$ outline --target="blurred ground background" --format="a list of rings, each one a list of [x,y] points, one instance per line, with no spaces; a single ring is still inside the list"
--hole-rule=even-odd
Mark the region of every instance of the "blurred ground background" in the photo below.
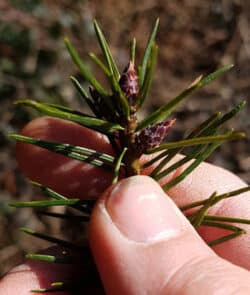
[[[9,132],[16,132],[36,114],[26,109],[18,109],[12,105],[16,99],[29,98],[49,102],[58,102],[84,109],[68,78],[71,75],[77,75],[77,70],[72,64],[63,44],[63,37],[68,36],[77,47],[83,57],[87,57],[87,52],[92,51],[99,55],[91,19],[96,18],[106,33],[112,50],[122,69],[128,61],[128,44],[131,37],[136,36],[138,43],[137,49],[138,59],[141,57],[147,36],[156,17],[160,17],[160,27],[157,39],[159,46],[159,59],[150,99],[143,113],[148,113],[179,92],[200,74],[210,72],[223,65],[234,63],[235,67],[232,71],[191,97],[178,109],[175,131],[171,133],[171,139],[177,139],[200,122],[216,111],[227,111],[243,98],[249,101],[250,89],[250,1],[224,0],[205,1],[195,0],[163,1],[163,0],[128,1],[102,0],[95,1],[67,0],[54,1],[44,0],[0,0],[0,274],[22,259],[24,251],[36,251],[43,243],[19,233],[18,228],[24,225],[42,231],[46,228],[47,233],[61,235],[59,223],[49,224],[46,219],[41,219],[31,210],[12,210],[6,205],[10,200],[35,199],[39,193],[32,189],[18,169],[15,160],[14,145],[5,135]],[[228,124],[247,133],[248,139],[226,144],[208,160],[227,168],[236,173],[248,182],[250,181],[250,155],[249,151],[250,107],[249,102],[244,111]],[[90,61],[89,67],[96,71],[94,66]]]

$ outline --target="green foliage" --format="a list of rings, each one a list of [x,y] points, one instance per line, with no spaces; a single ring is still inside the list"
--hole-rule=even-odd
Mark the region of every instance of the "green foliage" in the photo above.
[[[230,70],[233,66],[234,65],[230,65],[222,68],[214,72],[203,78],[202,77],[198,77],[189,87],[182,92],[176,97],[172,99],[166,104],[161,107],[152,113],[142,121],[138,124],[137,131],[142,129],[148,126],[164,120],[175,110],[179,103],[183,101],[186,97],[195,91],[205,86],[209,83],[216,79],[221,75]]]
[[[225,66],[204,77],[200,77],[178,95],[140,121],[138,123],[137,112],[143,105],[149,93],[157,58],[158,48],[155,41],[160,19],[157,19],[150,34],[141,63],[138,67],[138,77],[136,70],[127,67],[121,75],[104,35],[97,22],[94,20],[94,27],[97,38],[104,57],[104,62],[94,54],[90,54],[91,59],[96,63],[109,82],[110,86],[108,90],[100,83],[82,60],[71,42],[66,37],[65,45],[73,61],[79,69],[81,74],[91,87],[88,93],[75,77],[71,77],[72,83],[93,113],[93,117],[62,105],[49,103],[42,103],[29,100],[18,101],[17,103],[30,106],[44,114],[74,122],[86,127],[105,134],[114,148],[115,156],[113,156],[90,149],[59,142],[55,142],[13,134],[10,137],[23,142],[41,147],[53,152],[112,171],[114,175],[112,183],[115,184],[119,178],[139,174],[143,168],[154,166],[150,176],[156,180],[160,180],[167,175],[182,166],[183,170],[179,175],[162,186],[163,190],[167,191],[179,183],[186,177],[217,148],[225,141],[244,137],[244,133],[230,130],[225,132],[220,130],[224,123],[235,116],[243,108],[245,101],[241,102],[230,111],[223,115],[219,112],[212,115],[189,133],[184,139],[162,143],[163,139],[150,132],[160,127],[165,137],[164,122],[189,95],[205,86],[231,69],[232,65]],[[238,218],[211,216],[207,214],[209,208],[223,199],[236,196],[241,193],[249,191],[250,187],[246,187],[239,190],[220,195],[213,193],[208,199],[188,204],[180,209],[184,211],[191,208],[195,208],[194,212],[187,216],[195,228],[202,226],[218,227],[231,231],[230,235],[209,242],[210,246],[221,243],[245,233],[245,231],[230,223],[241,223],[250,224],[249,220]],[[9,205],[16,207],[31,207],[42,208],[52,206],[67,206],[79,211],[81,215],[76,215],[75,221],[80,222],[87,221],[94,206],[95,200],[87,200],[69,199],[41,184],[36,184],[49,199],[47,200],[24,202],[13,202]],[[146,153],[154,155],[152,159],[142,165],[140,161],[143,149],[137,145],[137,138],[147,131],[148,136],[152,137],[153,146],[146,149]],[[39,233],[29,229],[23,228],[24,233],[67,247],[80,249],[78,245]],[[62,259],[55,256],[28,254],[28,258],[55,263],[66,263],[68,258]],[[136,41],[134,38],[130,44],[130,65],[135,63]],[[55,218],[71,218],[66,214],[42,212],[40,213]],[[184,152],[183,157],[170,165],[168,164],[179,152]],[[36,292],[48,292],[55,289],[48,288]],[[63,283],[55,283],[54,287],[63,287]],[[147,142],[141,141],[140,144],[147,146]],[[186,147],[192,147],[187,152]]]
[[[83,114],[79,114],[79,112],[64,107],[41,103],[30,100],[21,100],[16,102],[16,104],[21,104],[30,106],[43,113],[44,114],[59,118],[68,120],[79,124],[83,126],[91,128],[105,134],[112,134],[113,132],[114,131],[119,130],[123,130],[123,127],[118,124],[116,124]]]
[[[155,23],[151,33],[148,40],[147,45],[145,49],[144,55],[143,57],[142,64],[140,68],[139,75],[140,86],[142,86],[143,85],[146,73],[146,68],[148,67],[148,63],[149,61],[152,48],[152,47],[154,43],[158,28],[159,24],[159,18],[158,18]]]

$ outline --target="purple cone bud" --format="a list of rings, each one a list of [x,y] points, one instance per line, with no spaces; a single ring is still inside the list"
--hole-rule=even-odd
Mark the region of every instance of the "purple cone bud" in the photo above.
[[[156,147],[157,146],[161,144],[161,143],[165,138],[168,132],[174,123],[175,123],[176,119],[170,119],[172,120],[167,120],[163,122],[158,123],[152,126],[150,126],[141,131],[137,136],[135,140],[135,143],[138,150],[142,153],[144,153],[147,149]]]
[[[134,68],[134,64],[130,61],[128,65],[124,70],[120,78],[119,83],[121,88],[128,100],[130,104],[134,104],[133,103],[138,95],[139,91],[139,86],[138,77],[136,72]]]

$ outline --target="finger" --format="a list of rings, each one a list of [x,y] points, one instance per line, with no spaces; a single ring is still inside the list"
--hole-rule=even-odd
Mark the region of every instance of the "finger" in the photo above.
[[[208,198],[213,192],[217,192],[217,194],[222,194],[247,186],[239,177],[224,169],[204,162],[199,166],[188,176],[180,183],[172,189],[168,191],[169,196],[173,199],[178,206],[182,206],[197,201]],[[250,250],[249,246],[250,242],[250,225],[244,224],[238,224],[239,227],[246,230],[247,233],[221,244],[214,246],[213,248],[218,255],[234,263],[244,267],[250,270]],[[229,199],[223,200],[208,210],[208,214],[249,219],[250,215],[250,205],[249,201],[250,197],[250,193],[246,192]],[[220,237],[230,234],[231,232],[212,227],[202,227],[199,231],[200,235],[207,241],[211,241]],[[179,174],[186,167],[181,167],[178,172]]]
[[[76,292],[80,291],[85,292],[88,294],[104,294],[98,275],[92,260],[89,256],[87,257],[86,253],[77,253],[56,246],[40,252],[42,254],[53,255],[63,257],[69,255],[74,258],[77,264],[56,264],[29,260],[13,269],[4,276],[0,282],[0,294],[11,295],[26,295],[31,294],[31,290],[43,289],[50,288],[53,282],[73,282],[77,289],[73,290]],[[48,293],[52,295],[68,295],[72,294],[72,285],[70,291],[59,291]],[[38,293],[42,295],[46,293]]]
[[[90,164],[77,161],[62,155],[51,152],[33,145],[18,142],[16,148],[16,154],[18,163],[26,176],[33,180],[41,183],[68,197],[75,198],[86,198],[97,197],[111,182],[112,174],[101,168],[96,167]],[[113,153],[112,148],[104,136],[98,133],[74,123],[59,119],[48,117],[41,117],[30,122],[21,132],[24,135],[37,138],[83,146],[92,149],[109,154]]]
[[[196,294],[198,290],[202,290],[202,294],[250,294],[250,274],[246,270],[233,265],[218,257],[200,238],[189,223],[170,199],[165,194],[157,183],[145,176],[135,176],[121,181],[115,186],[106,191],[97,204],[93,212],[90,223],[89,234],[90,244],[107,294]]]
[[[70,197],[76,197],[97,196],[110,184],[112,176],[102,169],[96,167],[92,167],[87,164],[79,162],[34,146],[21,143],[17,143],[17,159],[24,173],[32,179],[40,182]],[[202,163],[199,167],[194,170],[190,175],[172,189],[168,191],[169,196],[174,199],[178,206],[184,205],[199,200],[207,198],[215,191],[219,193],[223,193],[246,186],[238,177],[223,169],[207,163]],[[25,127],[22,133],[28,136],[34,136],[39,138],[64,142],[85,146],[108,153],[112,153],[112,149],[103,136],[97,133],[73,123],[63,120],[45,117],[33,121]],[[248,234],[214,247],[214,250],[223,257],[230,261],[246,268],[250,270],[250,251],[249,247],[250,231],[249,226],[245,225],[239,225],[247,230]],[[212,209],[211,214],[224,215],[235,217],[249,218],[250,215],[249,192],[233,198],[221,202]],[[201,230],[201,235],[207,240],[211,240],[225,233],[215,227],[214,229],[206,227]],[[161,181],[162,184],[166,182],[181,173],[184,167],[180,167],[176,172]],[[152,168],[148,169],[142,172],[148,174]],[[180,158],[180,156],[173,161]]]

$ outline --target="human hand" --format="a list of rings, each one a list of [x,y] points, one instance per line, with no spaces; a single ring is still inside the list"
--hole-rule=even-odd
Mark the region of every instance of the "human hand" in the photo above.
[[[107,189],[98,202],[92,214],[89,230],[90,245],[107,294],[195,294],[201,290],[203,294],[250,294],[250,274],[243,268],[250,269],[250,263],[249,234],[243,236],[214,247],[216,253],[227,260],[220,258],[203,242],[183,215],[161,189],[159,185],[151,179],[145,176],[137,176],[123,180],[113,187]],[[112,176],[95,167],[93,168],[87,165],[30,145],[18,144],[17,155],[21,167],[30,178],[49,186],[69,196],[80,197],[93,195],[93,188],[97,188],[99,193],[107,186]],[[241,187],[245,185],[239,178],[220,168],[204,163],[198,168],[180,184],[168,192],[170,197],[179,205],[206,198],[214,191],[221,193]],[[28,262],[18,270],[14,270],[4,278],[0,284],[0,294],[25,294],[30,294],[29,290],[41,287],[46,287],[53,281],[75,277],[82,277],[85,270],[84,261],[80,267],[51,265],[34,262]],[[61,120],[49,118],[40,118],[29,124],[24,131],[25,135],[52,140],[87,146],[105,152],[112,153],[111,148],[103,137],[78,125]],[[212,209],[212,214],[225,215],[249,218],[249,194],[243,194],[237,198],[231,199]],[[215,238],[220,234],[217,229],[210,230],[203,228],[200,233],[203,238],[208,239]],[[102,294],[101,288],[91,289],[88,294]],[[100,179],[100,183],[90,183],[96,179]],[[239,267],[228,262],[228,260],[243,267]],[[245,230],[250,230],[249,226],[245,226]],[[56,294],[70,294],[57,292]]]

